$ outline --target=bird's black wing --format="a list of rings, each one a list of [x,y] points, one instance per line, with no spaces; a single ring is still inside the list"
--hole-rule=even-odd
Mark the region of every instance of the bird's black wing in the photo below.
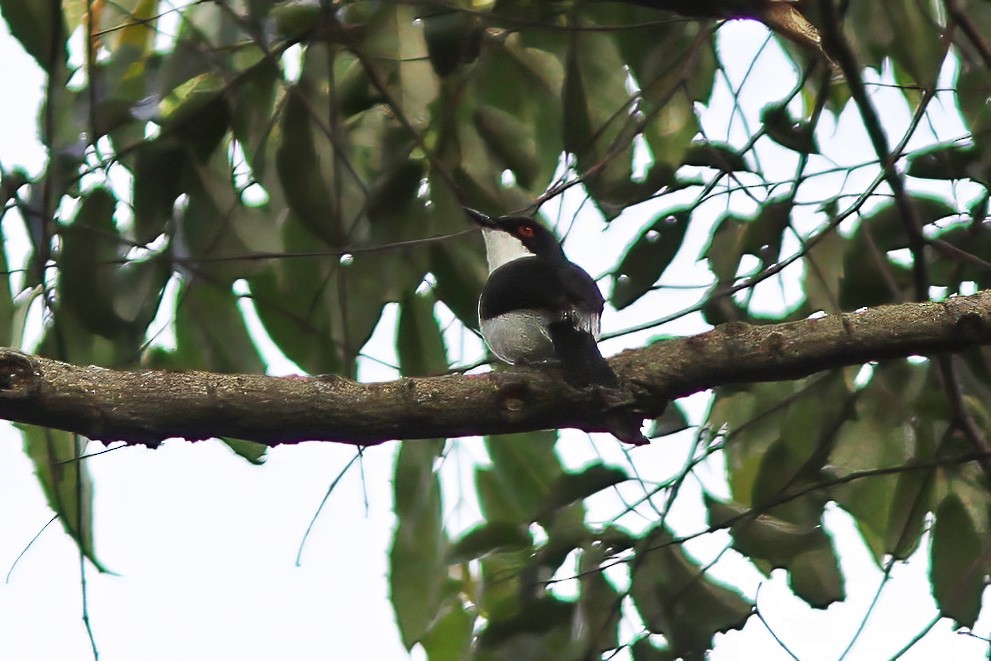
[[[604,306],[604,299],[594,279],[585,271],[576,265],[569,262],[566,269],[561,273],[561,278],[570,301],[582,313],[592,315],[597,319],[601,316]]]
[[[604,300],[594,280],[581,268],[571,263],[561,266],[544,259],[524,257],[505,264],[491,273],[484,286],[480,302],[480,313],[483,318],[491,318],[509,312],[526,309],[549,310],[564,310],[573,307],[583,314],[601,316]]]
[[[543,259],[524,257],[505,264],[491,273],[485,284],[481,295],[479,313],[484,318],[491,318],[510,312],[527,309],[544,310],[563,310],[572,305],[558,269],[554,265]]]

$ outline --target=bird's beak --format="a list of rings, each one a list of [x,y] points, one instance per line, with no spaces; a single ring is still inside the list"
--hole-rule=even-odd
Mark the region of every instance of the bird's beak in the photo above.
[[[466,214],[477,224],[484,228],[496,228],[497,226],[492,218],[476,210],[467,207],[463,207]]]

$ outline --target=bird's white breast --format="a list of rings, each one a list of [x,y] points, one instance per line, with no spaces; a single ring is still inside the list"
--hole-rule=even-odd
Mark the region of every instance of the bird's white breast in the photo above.
[[[500,315],[491,319],[481,321],[481,331],[490,349],[499,359],[511,364],[541,362],[555,358],[553,344],[547,328],[548,320],[547,315],[531,310],[521,310]]]

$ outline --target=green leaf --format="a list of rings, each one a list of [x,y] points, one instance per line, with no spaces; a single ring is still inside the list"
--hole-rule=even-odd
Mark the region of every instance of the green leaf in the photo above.
[[[804,289],[808,306],[813,311],[821,310],[830,313],[837,313],[841,311],[839,304],[839,294],[844,273],[843,266],[846,253],[849,248],[848,241],[837,231],[831,230],[807,250],[803,259],[804,265]]]
[[[497,157],[514,175],[521,186],[529,189],[540,175],[541,167],[537,153],[537,144],[534,134],[534,125],[500,109],[480,105],[475,109],[474,122],[480,136],[484,139],[493,155]]]
[[[330,338],[328,313],[319,305],[321,292],[312,285],[328,282],[329,276],[314,263],[303,264],[301,260],[287,260],[271,266],[250,279],[251,294],[260,319],[267,333],[285,355],[310,374],[337,373],[343,368],[338,348]]]
[[[67,60],[67,53],[65,41],[67,33],[59,6],[52,2],[26,2],[22,0],[1,0],[0,11],[12,34],[24,48],[49,75],[54,75],[63,68]]]
[[[521,578],[527,571],[531,561],[532,550],[493,553],[482,557],[479,562],[481,567],[481,579],[478,595],[479,613],[490,621],[508,619],[518,611],[522,597]]]
[[[229,373],[263,373],[265,366],[249,334],[235,296],[230,289],[217,286],[199,279],[193,279],[185,282],[178,295],[175,319],[176,347],[175,357],[180,368]]]
[[[444,589],[447,577],[446,557],[448,544],[443,525],[440,486],[433,467],[444,447],[443,441],[403,441],[397,454],[394,482],[394,510],[398,519],[389,554],[390,574],[390,596],[403,643],[408,650],[424,637],[441,610]]]
[[[472,62],[478,57],[481,45],[481,40],[484,27],[478,15],[467,12],[445,9],[431,10],[428,6],[420,13],[424,28],[424,37],[431,63],[438,76],[448,76],[460,65]]]
[[[526,525],[502,521],[489,521],[470,530],[451,546],[448,557],[449,562],[465,562],[495,552],[510,550],[529,549],[533,544],[533,539]]]
[[[911,83],[923,87],[934,84],[934,78],[924,74],[925,70],[931,70],[933,63],[929,62],[922,66],[921,60],[931,58],[938,46],[938,32],[933,32],[928,10],[912,5],[910,0],[893,0],[883,3],[856,3],[850,5],[844,26],[849,30],[849,37],[860,61],[865,65],[880,71],[884,58],[894,58],[900,83],[907,84]],[[905,74],[914,71],[914,80],[904,80]],[[930,28],[922,30],[924,23],[929,23]],[[918,54],[911,52],[913,48],[919,48]]]
[[[168,121],[163,123],[160,139],[174,140],[182,144],[187,152],[201,162],[206,161],[212,156],[219,156],[226,158],[227,154],[221,149],[230,127],[230,109],[225,94],[225,90],[219,90],[213,93],[203,90],[201,94],[196,94],[189,102],[179,106]]]
[[[486,447],[493,466],[489,469],[478,468],[476,472],[476,481],[482,512],[488,521],[502,521],[512,523],[529,523],[535,521],[540,507],[562,470],[554,449],[556,431],[541,431],[486,438]]]
[[[700,129],[695,110],[695,103],[709,104],[716,68],[715,47],[710,37],[700,38],[699,32],[684,29],[676,22],[656,21],[654,17],[633,14],[629,19],[631,23],[650,21],[653,27],[648,30],[633,30],[614,36],[639,91],[637,109],[646,123],[641,129],[652,159],[651,169],[643,184],[653,183],[654,189],[674,183],[673,178],[665,180],[666,173],[673,173],[684,161]],[[643,192],[652,191],[646,185]]]
[[[102,19],[101,24],[93,27],[107,31],[102,36],[103,45],[115,53],[123,48],[142,53],[150,49],[155,33],[152,26],[156,18],[158,0],[119,0],[111,5],[105,5],[100,15]]]
[[[238,83],[229,93],[236,110],[231,116],[231,128],[252,170],[252,174],[259,180],[264,181],[267,175],[268,155],[266,147],[271,133],[274,129],[272,117],[278,112],[279,93],[281,89],[281,71],[275,59],[269,57],[264,59],[243,74]]]
[[[734,503],[722,503],[706,495],[710,526],[721,526],[733,520],[730,531],[735,549],[752,560],[765,562],[772,568],[783,568],[789,573],[789,582],[795,594],[816,608],[824,608],[845,598],[843,578],[837,557],[829,537],[821,526],[821,518],[814,516],[797,523],[766,513],[759,513]]]
[[[296,90],[291,89],[287,97],[283,114],[281,141],[276,152],[276,161],[280,184],[288,207],[306,228],[333,246],[339,242],[337,225],[340,221],[340,210],[332,203],[331,186],[333,178],[319,149],[332,147],[323,135],[315,135],[308,98],[309,87],[304,87],[304,80]]]
[[[632,175],[633,139],[637,131],[631,116],[630,94],[626,87],[627,73],[616,42],[610,35],[589,31],[574,31],[569,34],[570,39],[566,63],[566,74],[562,93],[565,150],[575,155],[579,173],[592,175],[585,180],[586,187],[608,219],[618,214],[617,208],[629,203],[629,186]]]
[[[288,357],[310,373],[338,373],[353,375],[355,358],[373,332],[386,301],[398,299],[402,292],[422,281],[424,271],[413,256],[395,257],[386,260],[373,252],[361,252],[338,259],[319,239],[290,217],[283,224],[283,250],[290,252],[311,252],[325,250],[331,254],[325,258],[279,260],[266,263],[265,268],[249,279],[252,296],[260,318],[270,336]]]
[[[114,289],[113,276],[121,245],[114,218],[117,199],[109,189],[100,187],[92,190],[84,198],[72,223],[61,230],[62,246],[60,263],[59,300],[65,311],[73,315],[90,331],[108,337],[114,336],[121,329],[121,321],[114,313],[112,303]]]
[[[956,82],[957,98],[961,112],[974,138],[985,145],[985,151],[991,130],[991,107],[986,100],[991,97],[991,82],[984,67],[962,65]]]
[[[677,402],[670,402],[665,409],[662,415],[653,421],[647,434],[648,438],[657,438],[685,430],[689,427],[689,422]]]
[[[623,598],[607,578],[601,566],[605,558],[602,546],[596,546],[581,553],[579,560],[579,604],[576,614],[582,626],[576,628],[580,634],[587,654],[587,658],[618,647],[618,629],[621,617],[621,604]]]
[[[820,154],[815,138],[814,133],[815,126],[808,122],[793,119],[785,106],[777,104],[770,104],[761,111],[761,119],[768,136],[783,147],[802,154]]]
[[[114,216],[118,200],[108,189],[97,187],[86,194],[72,223],[59,228],[62,246],[59,262],[59,308],[62,313],[74,317],[85,331],[134,348],[135,353],[143,340],[146,329],[156,315],[163,290],[171,274],[171,263],[168,256],[163,254],[144,259],[128,259],[128,241],[120,235]]]
[[[748,557],[765,560],[774,568],[785,567],[789,560],[810,547],[815,539],[823,535],[818,519],[810,525],[796,524],[772,515],[761,513],[735,503],[723,503],[706,494],[705,503],[708,513],[710,526],[721,527],[730,521],[735,521],[729,528],[736,549]]]
[[[815,608],[824,609],[837,602],[845,600],[846,596],[843,574],[840,570],[838,556],[828,535],[823,534],[815,539],[813,545],[804,552],[796,555],[789,563],[787,567],[789,574],[789,586],[794,593]]]
[[[790,199],[768,201],[764,204],[756,218],[747,223],[741,238],[740,249],[743,254],[751,254],[760,259],[764,264],[772,264],[778,260],[784,235],[789,226],[792,208],[792,203]]]
[[[707,141],[693,144],[688,148],[683,163],[685,165],[708,167],[727,173],[734,172],[751,172],[752,170],[746,162],[743,155],[728,144],[717,142]]]
[[[166,227],[173,219],[175,203],[182,191],[180,181],[186,157],[181,148],[163,141],[155,141],[142,144],[137,148],[134,159],[133,172],[134,177],[133,190],[133,198],[135,225],[135,240],[141,243],[148,243],[165,232]]]
[[[736,276],[742,255],[741,244],[744,235],[747,219],[733,214],[728,214],[719,219],[712,233],[709,243],[701,255],[708,261],[709,267],[719,282],[731,282]]]
[[[270,16],[274,22],[275,31],[283,38],[291,41],[301,37],[314,28],[322,13],[322,9],[319,5],[302,2],[295,2],[291,1],[277,2],[271,7]]]
[[[176,87],[163,98],[159,105],[159,118],[164,128],[170,128],[188,124],[193,121],[210,106],[216,103],[222,96],[227,84],[221,76],[211,73],[204,73],[193,77]]]
[[[631,596],[648,630],[665,636],[673,653],[688,658],[700,657],[711,647],[715,633],[742,628],[752,612],[753,604],[741,596],[738,592],[707,577],[703,568],[674,543],[671,533],[663,526],[657,526],[637,544],[636,558],[631,569]]]
[[[873,243],[883,252],[909,247],[910,240],[906,227],[906,220],[894,202],[883,205],[872,213],[864,217],[857,229],[858,234],[862,232],[869,232]],[[924,226],[929,225],[937,221],[957,214],[957,210],[941,198],[927,195],[913,195],[908,199],[920,223]]]
[[[441,373],[449,367],[443,337],[434,313],[435,300],[433,295],[420,295],[411,292],[402,301],[397,329],[397,348],[401,373],[405,376],[421,376]]]
[[[580,472],[565,472],[560,475],[551,487],[539,509],[539,517],[543,518],[569,504],[579,501],[629,479],[625,471],[617,467],[607,467],[599,461],[590,465]]]
[[[237,258],[248,255],[252,250],[271,250],[280,247],[277,227],[261,209],[245,207],[232,179],[226,154],[219,150],[205,161],[189,158],[181,169],[182,177],[178,185],[186,197],[184,206],[176,213],[172,214],[176,226],[173,232],[178,236],[183,256],[193,261],[197,276],[208,278],[215,284],[230,283],[253,273],[265,265],[255,260]],[[161,183],[166,187],[172,184],[166,176]]]
[[[949,494],[939,505],[932,531],[931,564],[930,575],[933,593],[941,614],[954,619],[959,625],[972,628],[980,612],[985,583],[984,576],[988,573],[987,550],[987,530],[979,531],[957,494]]]
[[[674,210],[658,214],[650,225],[628,248],[622,260],[614,273],[615,277],[610,302],[618,309],[622,309],[630,305],[648,292],[674,258],[681,246],[691,219],[692,210],[688,208],[679,208]]]
[[[429,53],[424,38],[422,21],[417,20],[416,7],[395,3],[382,3],[366,25],[364,42],[361,50],[368,66],[372,67],[388,94],[390,104],[395,112],[401,113],[412,126],[422,129],[428,124],[430,115],[428,107],[438,94],[439,83],[429,60]]]
[[[832,431],[852,413],[849,405],[851,394],[842,370],[836,370],[827,375],[789,383],[769,383],[755,384],[738,391],[719,389],[709,423],[718,426],[726,425],[731,441],[726,448],[732,496],[735,501],[748,506],[759,506],[778,498],[785,489],[794,488],[809,481],[818,481],[818,471],[826,460],[833,440]],[[818,518],[821,503],[808,510],[803,504],[798,511]],[[805,521],[788,519],[793,523],[801,523]],[[775,515],[783,516],[779,509]]]
[[[32,461],[50,507],[54,511],[66,532],[71,536],[87,559],[101,572],[107,571],[96,557],[93,534],[92,508],[93,486],[87,463],[79,458],[85,453],[88,441],[76,435],[58,430],[18,424],[24,436],[25,451]]]
[[[14,343],[14,337],[19,338],[21,334],[20,327],[24,320],[19,320],[18,308],[21,305],[15,305],[12,293],[11,275],[6,255],[7,247],[7,239],[4,234],[2,224],[0,224],[0,346],[11,347],[20,347],[20,342]]]
[[[228,437],[223,437],[219,439],[239,456],[246,460],[250,463],[256,465],[261,465],[265,463],[267,456],[268,446],[260,443]]]
[[[553,179],[563,150],[562,131],[561,93],[564,76],[561,60],[548,50],[553,45],[538,41],[535,47],[528,47],[524,33],[513,32],[503,40],[486,42],[470,78],[471,93],[467,96],[476,102],[473,110],[467,104],[465,110],[473,111],[470,127],[477,128],[480,142],[488,149],[473,151],[462,144],[457,158],[463,171],[484,187],[482,176],[498,180],[501,170],[493,161],[504,162],[511,168],[516,167],[520,171],[514,171],[518,184],[523,185],[534,195],[543,192]],[[496,140],[489,131],[497,129],[498,117],[513,117],[523,121],[523,127],[513,127],[512,132],[524,131],[523,144],[512,149],[503,133]],[[448,125],[446,138],[442,145],[445,151],[454,151],[455,145],[465,134],[469,117],[453,117]],[[479,111],[489,117],[481,125],[478,121]],[[514,208],[515,204],[507,204],[505,208]]]
[[[987,183],[986,173],[981,173],[979,169],[974,167],[979,161],[979,151],[973,146],[964,146],[952,143],[937,145],[909,154],[907,158],[908,162],[906,173],[911,176],[921,178],[941,180],[957,180],[969,178]]]
[[[838,478],[865,471],[905,467],[905,472],[865,477],[837,486],[831,491],[835,500],[855,518],[859,529],[879,566],[889,556],[906,558],[919,542],[931,496],[931,474],[912,468],[912,463],[933,461],[936,442],[926,424],[917,429],[905,412],[913,411],[916,395],[926,382],[929,364],[890,363],[877,369],[871,382],[858,394],[855,417],[845,422],[839,430],[828,463],[830,474]]]
[[[437,298],[450,308],[462,323],[469,328],[478,329],[478,303],[481,291],[487,276],[487,268],[483,244],[474,236],[467,238],[437,243],[431,246],[430,259],[430,270],[436,281],[434,290]]]
[[[478,636],[478,644],[482,650],[492,649],[502,644],[511,638],[524,634],[541,636],[556,633],[558,638],[564,638],[553,645],[548,645],[549,650],[561,649],[560,644],[570,639],[570,624],[575,606],[548,593],[542,597],[524,602],[518,612],[508,618],[490,621],[488,625]],[[536,657],[528,656],[524,658],[548,658],[541,655]]]
[[[451,597],[446,602],[446,607],[420,642],[426,652],[429,661],[461,661],[470,657],[475,617],[462,605],[461,599]]]
[[[635,641],[631,648],[633,661],[676,661],[679,657],[675,654],[667,647],[660,648],[654,645],[648,637],[642,637]]]
[[[871,307],[892,302],[898,298],[900,292],[907,292],[913,283],[909,268],[888,258],[887,252],[908,248],[911,242],[906,227],[907,221],[894,203],[888,203],[881,206],[872,213],[864,217],[852,237],[852,243],[844,257],[843,276],[840,294],[840,306],[845,310]],[[950,216],[955,216],[958,211],[939,198],[927,195],[912,195],[909,200],[920,223],[924,228]]]

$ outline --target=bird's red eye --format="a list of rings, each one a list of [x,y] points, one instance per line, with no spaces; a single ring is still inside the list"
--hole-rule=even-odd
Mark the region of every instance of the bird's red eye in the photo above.
[[[523,238],[533,238],[535,234],[534,228],[530,225],[520,225],[517,230],[518,235]]]

